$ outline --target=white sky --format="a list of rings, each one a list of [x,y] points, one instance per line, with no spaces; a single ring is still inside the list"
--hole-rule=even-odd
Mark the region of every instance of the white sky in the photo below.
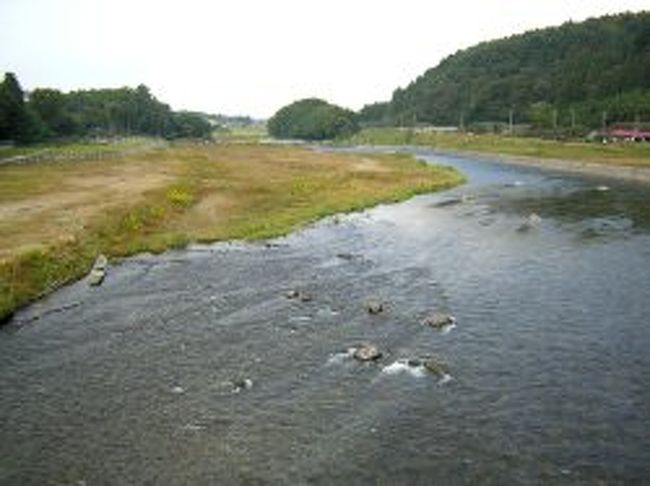
[[[233,0],[225,1],[177,0],[0,0],[0,71],[15,71],[23,88],[52,87],[67,91],[71,89],[147,85],[156,97],[178,109],[268,117],[285,104],[301,98],[315,96],[354,109],[371,102],[389,99],[395,87],[403,86],[448,55],[475,43],[537,28],[610,13],[650,9],[650,0],[401,0],[397,1],[371,0]]]

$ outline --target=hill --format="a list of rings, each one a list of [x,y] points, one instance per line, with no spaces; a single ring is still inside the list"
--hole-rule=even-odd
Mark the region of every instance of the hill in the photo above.
[[[389,102],[367,105],[360,113],[361,121],[367,124],[410,125],[421,123],[440,125],[453,125],[483,122],[508,122],[511,112],[517,122],[528,122],[540,126],[598,127],[604,122],[650,120],[650,11],[602,17],[579,23],[568,22],[558,27],[547,28],[484,43],[457,52],[420,76],[406,87],[397,89]]]

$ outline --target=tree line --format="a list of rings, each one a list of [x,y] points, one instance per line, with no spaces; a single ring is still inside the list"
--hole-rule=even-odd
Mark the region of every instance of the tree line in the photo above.
[[[529,123],[542,128],[595,128],[614,122],[650,122],[650,11],[607,16],[578,23],[569,22],[558,27],[536,30],[502,39],[483,43],[453,54],[406,86],[395,90],[390,101],[365,106],[360,113],[360,122],[372,125],[412,125],[421,123],[460,126],[493,121],[508,122],[513,116],[516,123]]]
[[[116,136],[145,135],[169,138],[192,137],[208,137],[212,131],[212,125],[202,114],[182,111],[178,112],[171,110],[170,106],[157,100],[146,86],[140,85],[134,89],[130,88],[79,90],[66,93],[50,88],[38,88],[27,94],[23,91],[15,74],[6,73],[0,87],[0,140],[28,143],[58,138],[101,136]]]

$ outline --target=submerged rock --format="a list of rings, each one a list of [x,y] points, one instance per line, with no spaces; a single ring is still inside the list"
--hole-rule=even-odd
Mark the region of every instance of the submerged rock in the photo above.
[[[372,345],[362,345],[354,349],[353,357],[357,360],[363,362],[375,361],[381,358],[382,354],[376,346]]]
[[[380,301],[375,299],[373,299],[366,302],[365,306],[368,313],[374,315],[384,312],[385,308],[384,304]]]
[[[531,213],[526,219],[519,227],[517,231],[521,232],[525,232],[535,228],[541,223],[542,219],[540,216],[535,213]]]
[[[105,278],[108,264],[108,258],[101,253],[97,258],[90,272],[88,277],[88,281],[89,285],[94,286],[101,285]]]
[[[444,376],[449,374],[449,367],[444,361],[439,358],[435,356],[430,356],[423,360],[423,365],[426,370],[436,375],[440,376]]]
[[[456,320],[452,315],[438,312],[434,312],[422,320],[422,324],[439,329],[455,324]]]
[[[311,295],[301,291],[293,289],[286,292],[285,296],[287,299],[294,300],[298,300],[302,302],[308,302],[312,300],[313,300],[311,296]]]
[[[356,257],[354,254],[350,253],[338,253],[336,256],[340,259],[348,261],[350,261],[356,258]]]
[[[235,379],[231,381],[233,388],[233,392],[236,393],[240,392],[242,390],[247,390],[252,388],[253,386],[253,381],[250,379],[246,378],[244,379]]]

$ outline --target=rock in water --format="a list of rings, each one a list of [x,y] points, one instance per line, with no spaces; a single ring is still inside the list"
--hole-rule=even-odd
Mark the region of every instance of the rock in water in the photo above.
[[[531,213],[526,219],[519,227],[516,231],[523,232],[528,231],[537,227],[541,223],[542,219],[540,216],[535,213]]]
[[[449,369],[446,363],[439,358],[435,356],[430,356],[425,359],[423,365],[425,369],[434,374],[440,376],[449,375]]]
[[[105,278],[108,264],[108,258],[101,253],[97,258],[89,274],[88,279],[89,285],[94,286],[101,285]]]
[[[298,300],[302,302],[308,302],[312,300],[313,300],[311,296],[311,295],[301,291],[293,289],[286,292],[285,296],[287,299],[294,300]]]
[[[449,326],[453,325],[456,320],[454,317],[449,314],[435,312],[422,320],[423,324],[439,329]]]
[[[247,390],[252,388],[253,386],[253,382],[251,379],[245,378],[247,379],[236,379],[232,380],[233,392],[237,393],[242,390]]]
[[[379,359],[383,355],[376,346],[372,345],[361,345],[354,350],[353,356],[356,360],[364,362],[375,361]]]
[[[367,302],[366,303],[366,309],[369,314],[373,314],[374,315],[382,313],[385,309],[384,305],[381,301],[372,299]]]

